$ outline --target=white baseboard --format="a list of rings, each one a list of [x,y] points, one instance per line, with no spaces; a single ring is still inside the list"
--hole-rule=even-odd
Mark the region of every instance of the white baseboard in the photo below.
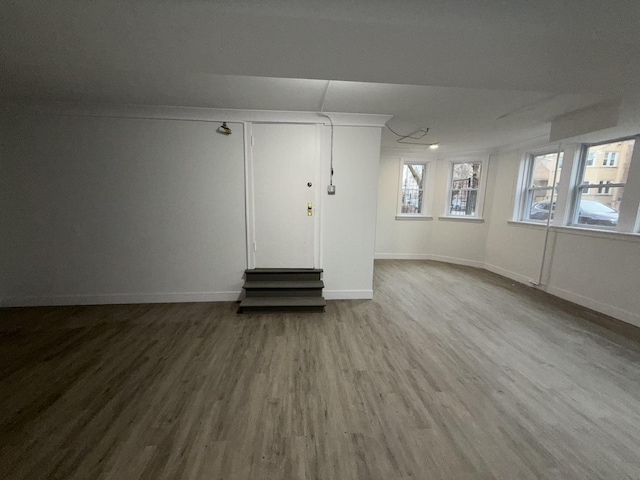
[[[373,290],[327,290],[325,289],[323,293],[324,298],[328,300],[344,300],[367,299],[373,299]]]
[[[432,255],[426,254],[406,254],[384,253],[377,253],[374,255],[374,259],[378,259],[401,260],[431,260]]]
[[[550,286],[546,286],[542,288],[548,293],[563,299],[615,318],[630,324],[640,327],[640,315],[638,315],[620,308],[614,306],[599,302],[590,298],[556,287]]]
[[[484,263],[484,268],[489,271],[523,284],[531,286],[531,279],[525,276],[515,272],[493,265]]]
[[[640,315],[592,299],[563,289],[551,286],[541,286],[540,289],[550,294],[571,302],[636,326],[640,327]],[[458,258],[426,254],[391,254],[386,253],[374,255],[376,259],[413,260],[431,260],[486,269],[491,272],[528,286],[531,286],[531,279],[518,273],[490,264]]]
[[[386,260],[428,260],[437,261],[454,264],[474,267],[477,268],[483,268],[484,264],[483,262],[464,259],[460,258],[436,255],[428,254],[407,254],[385,253],[376,253],[374,256],[375,259]]]
[[[237,301],[241,294],[239,290],[229,292],[198,292],[176,293],[134,294],[112,294],[90,295],[61,295],[39,296],[13,297],[0,299],[0,306],[5,307],[59,306],[74,305],[132,304],[143,303],[172,303]]]
[[[476,268],[484,268],[484,262],[452,257],[436,255],[431,255],[431,260],[459,265],[468,266]]]

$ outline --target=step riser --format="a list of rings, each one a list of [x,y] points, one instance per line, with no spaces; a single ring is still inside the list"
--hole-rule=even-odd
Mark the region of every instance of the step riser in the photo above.
[[[285,312],[292,313],[296,312],[305,313],[324,313],[324,307],[318,307],[312,306],[308,307],[290,306],[280,306],[278,307],[243,307],[239,308],[238,313],[272,313]]]
[[[245,289],[247,297],[318,297],[322,296],[322,289],[284,289],[262,290]]]
[[[323,313],[326,305],[322,292],[324,287],[322,280],[322,269],[259,268],[261,269],[245,269],[245,283],[243,287],[245,291],[245,298],[240,302],[238,313],[261,313],[293,312],[306,313],[312,312]]]
[[[312,272],[308,273],[260,273],[246,272],[246,281],[317,281],[321,280],[321,274]]]

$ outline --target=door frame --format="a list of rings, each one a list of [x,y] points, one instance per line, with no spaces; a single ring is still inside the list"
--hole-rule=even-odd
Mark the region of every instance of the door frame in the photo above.
[[[323,123],[295,122],[261,121],[257,122],[244,122],[244,151],[245,173],[245,207],[247,269],[254,269],[256,264],[255,211],[255,196],[253,168],[253,124],[292,125],[315,125],[315,131],[315,173],[313,193],[314,198],[313,245],[313,268],[321,268],[321,216],[322,212],[320,183],[322,178],[322,150],[323,134]]]

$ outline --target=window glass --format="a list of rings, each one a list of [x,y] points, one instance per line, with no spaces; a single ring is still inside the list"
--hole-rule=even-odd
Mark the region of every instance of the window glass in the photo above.
[[[424,214],[424,187],[426,168],[425,164],[404,163],[403,166],[401,182],[401,197],[400,214]]]
[[[573,219],[574,224],[604,227],[615,227],[618,222],[618,214],[628,176],[635,140],[629,139],[605,144],[593,145],[588,147],[584,156],[584,167],[589,166],[589,158],[603,159],[597,162],[590,168],[581,168],[581,176],[576,192],[576,198]]]
[[[482,162],[466,162],[464,163],[454,163],[453,165],[451,190],[448,214],[460,216],[477,216],[478,194],[480,184]]]
[[[554,213],[557,186],[560,180],[561,172],[560,165],[556,174],[556,163],[562,163],[563,156],[563,152],[559,153],[551,153],[530,156],[528,178],[528,187],[526,191],[526,199],[522,219],[524,220],[540,222],[546,222],[550,214],[553,219]],[[555,187],[554,184],[554,174],[555,176]]]

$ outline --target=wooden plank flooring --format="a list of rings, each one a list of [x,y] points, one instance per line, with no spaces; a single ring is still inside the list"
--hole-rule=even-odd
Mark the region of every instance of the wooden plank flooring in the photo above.
[[[605,318],[484,271],[432,262],[380,261],[376,263],[374,301],[329,301],[325,314],[236,315],[236,303],[0,309],[0,479],[218,479],[222,480],[307,479],[349,480],[464,479],[640,479],[640,344],[591,321]]]

